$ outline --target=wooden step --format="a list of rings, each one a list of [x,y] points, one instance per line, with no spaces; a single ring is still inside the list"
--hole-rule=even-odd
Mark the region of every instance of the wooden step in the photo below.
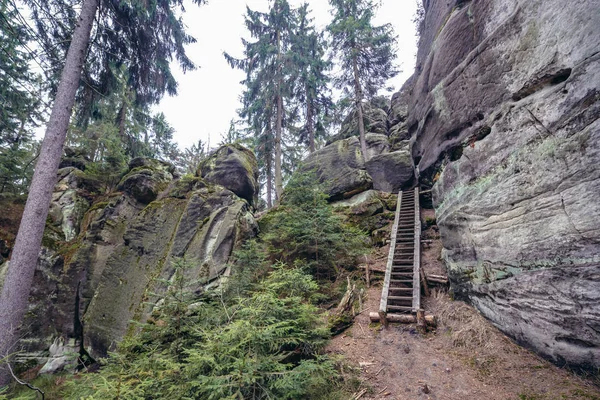
[[[392,305],[388,305],[387,308],[389,310],[403,311],[412,312],[412,307],[406,306],[400,306]]]
[[[412,296],[408,297],[409,296],[388,296],[388,300],[404,301],[408,301],[407,300],[412,302]]]
[[[411,277],[413,276],[413,272],[391,272],[392,277],[393,276],[400,277]]]
[[[404,287],[390,287],[389,290],[392,291],[407,292],[411,293],[413,290],[413,288],[412,287],[408,288]]]
[[[413,281],[412,279],[408,280],[402,280],[392,279],[391,278],[390,283],[394,283],[411,284],[412,286]]]

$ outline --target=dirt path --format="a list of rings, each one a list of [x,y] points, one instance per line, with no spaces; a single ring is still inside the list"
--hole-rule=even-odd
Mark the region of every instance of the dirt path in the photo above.
[[[329,352],[343,355],[349,365],[355,368],[362,383],[361,387],[368,390],[359,399],[418,399],[453,400],[474,399],[497,400],[552,400],[575,399],[600,400],[600,388],[540,358],[531,352],[515,344],[495,328],[474,309],[465,303],[451,301],[445,291],[434,290],[432,296],[424,300],[425,309],[438,317],[438,328],[424,336],[417,333],[414,325],[391,325],[385,330],[378,324],[371,324],[368,315],[370,311],[377,311],[379,305],[381,286],[377,284],[368,290],[363,310],[356,318],[354,324],[343,333],[334,338],[328,348]],[[423,249],[423,265],[429,273],[438,273],[443,270],[439,258],[440,244],[435,242]],[[435,225],[427,235],[436,239]],[[373,258],[381,263],[383,256]]]

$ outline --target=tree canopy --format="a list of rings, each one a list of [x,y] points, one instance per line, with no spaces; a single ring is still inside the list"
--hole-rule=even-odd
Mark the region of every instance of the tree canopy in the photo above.
[[[377,26],[372,23],[376,7],[372,0],[328,0],[333,8],[333,22],[327,27],[332,39],[331,48],[338,62],[339,73],[334,80],[335,86],[343,91],[346,96],[352,98],[358,114],[358,120],[362,153],[366,157],[365,131],[363,117],[363,99],[372,97],[383,87],[389,79],[395,76],[398,72],[394,64],[396,58],[394,33],[390,24]]]

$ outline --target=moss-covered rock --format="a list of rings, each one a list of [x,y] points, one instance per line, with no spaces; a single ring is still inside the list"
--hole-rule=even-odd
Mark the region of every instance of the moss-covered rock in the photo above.
[[[141,203],[148,204],[156,199],[161,191],[165,189],[174,178],[174,167],[171,165],[158,160],[136,158],[130,162],[130,170],[121,181],[118,186],[118,190],[125,192]]]
[[[256,234],[257,229],[248,204],[227,189],[216,187],[195,190],[185,199],[168,197],[152,202],[128,222],[122,244],[116,246],[108,257],[85,317],[86,328],[85,337],[94,355],[105,355],[127,333],[131,320],[144,320],[152,309],[145,302],[152,301],[166,289],[163,282],[168,281],[174,272],[172,262],[174,258],[184,257],[195,266],[185,272],[190,282],[207,283],[219,277],[227,267],[227,262],[234,248],[243,239]]]
[[[196,266],[189,270],[189,280],[201,283],[211,282],[225,272],[231,251],[245,238],[256,234],[257,227],[247,201],[222,186],[208,183],[203,178],[186,176],[178,180],[172,165],[155,160],[135,159],[131,162],[129,171],[120,184],[122,192],[99,196],[100,191],[95,192],[94,180],[88,180],[84,172],[71,167],[60,171],[43,243],[44,247],[35,274],[29,313],[25,316],[22,345],[32,356],[42,357],[56,338],[84,345],[91,354],[104,355],[127,333],[132,320],[143,320],[150,310],[147,301],[151,302],[166,289],[162,283],[172,277],[172,259],[183,256]]]
[[[368,217],[383,212],[384,208],[384,204],[380,198],[379,192],[372,190],[368,190],[345,200],[335,202],[331,204],[335,209],[342,212],[347,215],[354,215]]]
[[[337,141],[311,154],[305,161],[302,170],[307,171],[314,170],[331,200],[337,200],[351,197],[357,194],[372,188],[373,182],[365,167],[358,138],[353,137],[348,139]],[[379,134],[366,134],[367,158],[371,158],[387,151],[389,147],[387,137]]]
[[[230,190],[238,196],[246,200],[252,205],[256,205],[258,201],[259,184],[258,183],[258,166],[256,158],[252,152],[241,145],[235,144],[229,144],[221,147],[200,164],[196,175],[203,178],[208,182],[220,185]]]
[[[382,191],[396,193],[400,190],[409,187],[414,181],[414,172],[411,155],[407,149],[393,152],[381,154],[373,157],[366,162],[366,169],[373,181],[373,189]]]

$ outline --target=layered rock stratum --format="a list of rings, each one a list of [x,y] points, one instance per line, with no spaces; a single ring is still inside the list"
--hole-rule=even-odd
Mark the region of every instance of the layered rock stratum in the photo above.
[[[472,302],[490,320],[513,338],[560,364],[592,368],[600,366],[600,140],[600,11],[597,1],[520,0],[438,1],[424,1],[425,12],[415,74],[403,89],[410,93],[407,124],[412,142],[412,156],[421,182],[433,182],[434,205],[444,247],[443,256],[448,266],[455,294]]]
[[[258,227],[253,216],[253,205],[258,193],[256,160],[253,154],[239,145],[223,146],[206,160],[197,176],[179,177],[172,165],[156,160],[134,158],[114,193],[103,193],[98,182],[77,168],[70,166],[60,170],[30,298],[30,307],[23,324],[20,346],[28,352],[20,358],[31,358],[43,361],[49,347],[51,357],[43,372],[55,372],[74,360],[66,353],[86,352],[94,357],[107,355],[132,328],[131,320],[144,322],[174,273],[174,263],[180,259],[186,259],[191,267],[185,270],[189,282],[197,282],[198,290],[227,273],[229,255],[242,241],[256,234]]]

